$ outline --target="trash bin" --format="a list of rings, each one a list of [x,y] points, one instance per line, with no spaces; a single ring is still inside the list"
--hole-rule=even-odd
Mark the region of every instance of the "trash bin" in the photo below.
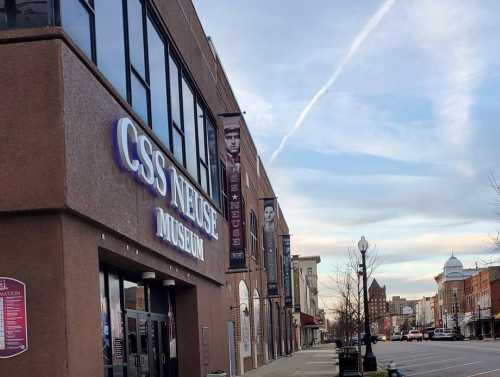
[[[362,375],[359,369],[359,355],[358,351],[356,347],[344,347],[340,349],[339,356],[339,377],[361,377]]]

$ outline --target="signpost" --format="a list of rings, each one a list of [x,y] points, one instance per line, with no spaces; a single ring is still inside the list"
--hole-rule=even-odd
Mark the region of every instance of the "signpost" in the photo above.
[[[24,283],[15,279],[4,277],[0,277],[0,358],[8,358],[16,356],[28,350],[27,324],[26,305],[26,287]]]

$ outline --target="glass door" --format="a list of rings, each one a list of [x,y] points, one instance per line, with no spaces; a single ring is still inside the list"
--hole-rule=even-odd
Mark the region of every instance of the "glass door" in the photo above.
[[[150,332],[149,320],[146,313],[131,311],[127,311],[126,318],[127,342],[127,377],[151,377],[150,370],[150,338],[149,340]]]
[[[128,310],[126,316],[127,344],[127,377],[177,377],[177,368],[176,357],[172,360],[171,349],[168,328],[168,320],[167,316],[158,314],[143,312],[137,312]]]
[[[127,314],[126,321],[127,350],[127,377],[138,377],[139,375],[138,347],[137,315],[133,315]]]
[[[151,372],[151,377],[169,377],[168,370],[168,344],[166,328],[166,316],[162,315],[152,314],[151,317]]]

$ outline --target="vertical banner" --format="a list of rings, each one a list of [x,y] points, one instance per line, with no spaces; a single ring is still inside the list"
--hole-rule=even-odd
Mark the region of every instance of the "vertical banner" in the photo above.
[[[290,239],[290,235],[282,235],[283,249],[283,262],[284,264],[283,269],[284,287],[285,303],[285,307],[290,308],[293,306],[292,297],[292,292],[291,269],[291,262]]]
[[[278,294],[277,260],[275,237],[275,202],[274,198],[264,199],[264,240],[265,260],[266,264],[268,285],[268,296],[277,296]]]
[[[26,306],[26,287],[24,283],[15,279],[4,277],[0,277],[0,358],[8,358],[16,356],[27,350],[28,346]]]
[[[223,121],[224,129],[226,160],[226,164],[228,187],[228,201],[230,242],[229,255],[229,269],[235,269],[246,268],[245,255],[245,237],[243,204],[241,188],[240,148],[240,116],[225,117]]]

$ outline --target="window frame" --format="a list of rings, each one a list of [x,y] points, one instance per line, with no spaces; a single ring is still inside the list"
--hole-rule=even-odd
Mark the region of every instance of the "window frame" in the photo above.
[[[126,93],[125,97],[110,81],[111,86],[119,98],[123,98],[129,105],[146,127],[150,129],[169,157],[176,164],[182,167],[182,171],[190,180],[195,182],[200,190],[218,210],[224,214],[222,167],[223,162],[220,158],[219,151],[219,133],[220,129],[210,109],[203,97],[187,66],[175,47],[160,14],[155,5],[149,0],[122,0],[123,35],[124,43],[125,83]],[[168,145],[163,143],[153,130],[151,90],[151,74],[149,57],[150,53],[149,48],[148,23],[151,23],[164,44],[165,52],[165,69],[166,85],[168,134],[169,138]],[[144,76],[133,64],[131,54],[129,7],[129,1],[138,1],[141,7],[141,14],[142,40],[144,51]],[[183,80],[192,92],[193,97],[196,150],[196,172],[190,172],[187,168],[185,121],[183,91]],[[74,42],[95,66],[103,76],[107,77],[97,64],[97,42],[95,0],[75,0],[89,15],[91,57],[86,54],[75,40]],[[177,66],[180,118],[180,124],[174,121],[172,110],[172,94],[170,65],[172,60]],[[134,79],[143,87],[146,94],[146,120],[134,107],[132,84]],[[54,14],[49,16],[57,26],[62,26],[61,0],[47,0]],[[204,114],[202,121],[204,151],[204,156],[200,156],[200,145],[198,105]],[[175,157],[174,135],[176,131],[180,137],[182,146],[182,162]],[[209,141],[208,122],[213,129],[215,135],[212,147]],[[212,148],[215,154],[213,163],[210,154]],[[217,182],[212,178],[215,171],[217,175]],[[202,169],[206,174],[206,179],[202,179]],[[217,192],[214,187],[213,182],[218,185]]]
[[[221,189],[220,191],[221,201],[221,205],[220,203],[222,213],[225,219],[228,220],[229,218],[229,210],[228,195],[228,191],[227,170],[226,166],[221,159],[220,164],[220,185]]]

